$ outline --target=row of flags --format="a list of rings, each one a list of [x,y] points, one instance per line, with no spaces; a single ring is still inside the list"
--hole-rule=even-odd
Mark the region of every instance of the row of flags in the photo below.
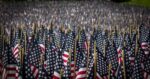
[[[39,28],[36,27],[27,29],[23,29],[19,27],[14,29],[12,27],[8,35],[4,28],[1,28],[0,36],[0,75],[1,79],[150,79],[150,28],[146,27],[142,24],[136,29],[129,32],[125,31],[121,32],[115,28],[114,32],[106,31],[99,29],[94,29],[90,36],[89,41],[84,28],[77,31],[74,29],[72,30],[70,29],[66,31],[60,29],[56,34],[53,28],[47,28],[43,27]]]

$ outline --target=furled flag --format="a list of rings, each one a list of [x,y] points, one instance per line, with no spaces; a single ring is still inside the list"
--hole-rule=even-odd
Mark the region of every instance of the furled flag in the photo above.
[[[148,55],[149,53],[149,48],[148,47],[150,46],[149,42],[150,44],[150,39],[149,41],[150,37],[150,33],[149,28],[144,27],[144,25],[142,25],[139,27],[140,37],[140,41],[141,47],[145,54]]]
[[[96,38],[97,32],[98,31],[94,29],[94,31],[93,35],[91,35],[90,42],[90,46],[89,55],[88,66],[87,69],[88,67],[87,74],[87,79],[91,79],[94,78],[94,42]],[[97,74],[97,76],[98,76],[98,75]]]
[[[78,57],[76,58],[80,58],[81,62],[79,61],[78,65],[79,63],[79,68],[78,66],[79,70],[77,72],[77,78],[76,76],[77,79],[82,78],[86,78],[87,76],[86,77],[87,67],[86,69],[87,64],[87,60],[88,52],[87,54],[88,46],[87,41],[85,33],[85,31],[83,28],[80,33],[79,41],[79,45],[80,51],[76,54],[80,54],[76,56]],[[82,73],[83,72],[85,73]]]
[[[66,40],[64,52],[63,52],[62,56],[64,68],[64,71],[63,78],[70,78],[71,76],[71,65],[70,67],[71,60],[70,62],[71,58],[71,54],[73,53],[74,45],[74,35],[72,31],[70,30],[68,33]]]
[[[110,71],[110,77],[112,78],[116,78],[117,74],[116,76],[118,65],[118,55],[116,49],[115,51],[115,47],[113,41],[109,41],[108,46],[107,44],[106,53],[107,51],[106,56],[108,64],[112,65],[111,66]]]
[[[3,45],[4,45],[4,47],[2,51],[2,61],[1,59],[2,63],[1,61],[2,67],[2,79],[5,79],[7,75],[6,70],[8,63],[8,52],[10,52],[9,48],[9,44],[7,42],[6,44],[6,40]]]
[[[53,32],[53,29],[48,29],[50,30],[46,30],[46,45],[45,43],[46,47],[45,53],[46,57],[44,63],[45,67],[45,71],[46,70],[48,74],[48,78],[52,78],[54,73],[54,70],[57,59],[57,55],[58,51],[57,53],[58,50],[55,44],[54,39],[55,36]]]
[[[108,79],[108,71],[107,66],[106,57],[103,56],[102,52],[99,51],[97,47],[97,64],[96,71],[97,69],[97,74],[98,74],[100,75],[96,78],[100,79],[103,78],[104,79]]]
[[[6,74],[4,74],[3,78],[9,79],[10,78],[20,79],[19,75],[20,77],[19,73],[20,65],[19,67],[17,60],[16,62],[16,58],[14,58],[11,48],[11,45],[5,42],[5,46],[4,44],[5,48],[3,52],[4,57],[3,62],[3,64],[6,70]]]
[[[62,65],[63,61],[62,63],[62,51],[60,50],[58,50],[56,54],[57,57],[56,62],[54,69],[53,79],[61,79],[61,75],[60,72],[61,74]]]
[[[87,43],[86,39],[85,32],[84,30],[81,30],[79,36],[78,35],[77,47],[76,60],[76,71],[80,70],[79,69],[79,66],[82,62],[83,57],[84,59],[84,54],[86,57],[87,51],[86,53],[87,49]]]
[[[30,79],[38,79],[39,75],[39,71],[40,57],[40,53],[41,55],[40,51],[40,47],[38,45],[37,39],[36,39],[32,37],[32,40],[29,41],[27,45],[27,50],[25,54],[25,61],[24,59],[25,63],[24,65],[25,69],[25,78]]]
[[[135,59],[135,63],[133,69],[132,78],[135,79],[144,79],[143,74],[142,65],[141,64],[140,57],[140,53],[142,53],[139,48],[139,51]]]
[[[142,53],[145,53],[140,55],[142,56],[139,58],[142,59],[142,62],[141,62],[143,66],[142,67],[142,68],[144,72],[144,74],[143,74],[145,79],[148,79],[148,75],[149,77],[150,76],[149,69],[150,69],[149,65],[149,61],[150,53],[149,55],[150,49],[150,29],[146,27],[143,26],[145,25],[141,25],[139,28],[140,35],[140,39],[141,49],[144,51]],[[146,74],[147,76],[145,76]]]
[[[136,42],[137,38],[136,40],[136,33],[132,33],[132,35],[130,39],[129,34],[126,34],[125,39],[126,46],[125,44],[125,48],[124,52],[125,50],[124,57],[125,64],[126,74],[126,78],[131,78],[131,77],[133,70],[134,62],[135,58],[135,54]]]

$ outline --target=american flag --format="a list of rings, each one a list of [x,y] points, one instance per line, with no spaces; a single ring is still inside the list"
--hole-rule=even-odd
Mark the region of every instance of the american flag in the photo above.
[[[104,43],[103,42],[104,38],[103,33],[100,29],[100,31],[98,31],[96,39],[96,44],[97,42],[96,46],[97,45],[99,51],[103,53],[101,54],[104,54],[103,49],[104,44],[103,46]]]
[[[135,59],[135,63],[133,69],[132,78],[135,79],[144,79],[143,72],[140,59],[140,53],[143,53],[139,51]]]
[[[124,79],[123,76],[122,67],[120,63],[118,67],[116,74],[117,72],[117,79]]]
[[[115,49],[114,45],[112,41],[109,41],[106,52],[107,52],[106,55],[107,61],[110,66],[111,64],[110,73],[111,74],[109,74],[111,78],[115,78],[116,77],[116,73],[118,65],[118,60],[117,62],[118,57],[117,52]]]
[[[65,45],[66,37],[66,35],[64,31],[61,31],[61,36],[60,40],[61,38],[60,43],[60,48],[64,49]]]
[[[14,38],[12,51],[13,55],[16,59],[18,62],[19,56],[19,45],[20,47],[19,40],[19,29],[16,29],[15,33],[15,37]]]
[[[94,78],[94,43],[97,33],[97,31],[95,29],[93,35],[91,35],[90,44],[90,49],[89,56],[88,67],[87,74],[87,78],[90,79]]]
[[[123,70],[122,69],[124,68],[123,65],[124,64],[123,61],[124,58],[121,56],[125,53],[122,52],[124,51],[123,48],[123,41],[124,43],[123,36],[122,35],[118,35],[115,31],[114,37],[113,35],[113,40],[114,44],[113,44],[115,48],[116,52],[117,50],[118,58],[117,56],[118,60],[117,58],[118,64],[118,66],[116,71],[117,77],[118,79],[118,77],[122,77],[123,76],[122,72]],[[121,73],[121,74],[120,75],[120,73]]]
[[[142,62],[142,66],[143,64],[142,68],[144,72],[144,74],[143,74],[145,79],[149,79],[148,78],[150,75],[148,72],[149,72],[150,67],[148,67],[149,65],[149,61],[150,53],[149,55],[150,49],[149,51],[150,43],[150,29],[146,27],[143,26],[145,25],[141,25],[139,28],[140,34],[140,39],[141,49],[144,51],[142,53],[146,54],[140,57],[142,58],[139,59],[143,59]],[[142,55],[142,54],[141,53],[141,55]],[[147,71],[147,69],[148,69],[148,70]]]
[[[7,49],[9,49],[9,45],[5,42],[4,43],[4,47],[2,51],[2,62],[3,70],[2,74],[3,72],[2,77],[3,78],[5,79],[7,74],[7,73],[3,71],[6,71],[6,67],[8,64],[8,54],[9,50]]]
[[[74,35],[72,31],[70,30],[68,33],[65,45],[64,53],[63,51],[62,57],[64,65],[64,72],[63,77],[66,78],[70,78],[71,76],[71,66],[70,65],[71,61],[69,60],[72,60],[68,57],[71,57],[72,52],[73,54],[74,44]]]
[[[20,76],[19,72],[20,66],[18,66],[18,61],[17,63],[16,58],[14,58],[11,48],[11,45],[5,42],[5,46],[4,44],[5,48],[3,52],[3,57],[4,55],[3,60],[3,66],[5,67],[6,71],[6,73],[4,77],[2,78],[8,78],[6,79],[12,78],[19,79],[20,77],[18,76]]]
[[[108,71],[107,66],[106,57],[103,56],[102,52],[100,52],[97,48],[97,66],[96,71],[97,69],[97,74],[99,74],[98,79],[104,78],[102,79],[108,79]]]
[[[88,76],[86,74],[87,70],[86,65],[87,67],[87,54],[88,56],[87,51],[87,46],[88,48],[87,43],[87,41],[84,29],[82,29],[80,33],[79,41],[79,45],[80,51],[76,54],[80,54],[78,55],[77,56],[77,60],[78,58],[77,63],[79,60],[78,66],[80,67],[78,67],[79,69],[77,72],[77,78],[76,76],[77,79],[81,78],[85,78]],[[82,61],[80,63],[79,59],[80,60]]]
[[[145,25],[141,25],[139,28],[140,35],[140,39],[141,47],[145,54],[148,55],[149,53],[148,47],[150,46],[150,39],[149,41],[150,37],[150,29],[145,27],[143,26]]]
[[[45,56],[46,54],[45,62],[45,66],[46,64],[45,68],[48,74],[48,78],[52,78],[55,70],[54,71],[55,66],[57,59],[56,61],[57,57],[58,50],[55,44],[54,39],[55,36],[53,32],[53,29],[49,29],[51,30],[47,30],[46,37],[46,45],[45,43],[46,47]]]
[[[40,53],[41,55],[40,51],[40,47],[38,45],[37,39],[36,39],[32,37],[32,38],[31,42],[28,42],[27,47],[27,51],[25,57],[25,61],[24,59],[25,63],[24,66],[25,64],[25,78],[29,78],[34,79],[32,78],[38,79],[39,75],[39,71],[40,57]]]
[[[86,40],[85,31],[83,30],[81,30],[79,36],[78,35],[78,40],[76,44],[77,46],[76,45],[77,50],[76,57],[76,72],[77,70],[78,72],[79,66],[82,62],[83,57],[84,59],[84,55],[85,53],[86,54],[86,50],[87,44]],[[85,56],[86,56],[86,55],[85,55]]]
[[[133,68],[132,68],[134,64],[134,59],[133,55],[134,57],[134,50],[132,51],[130,50],[134,47],[130,46],[133,44],[131,44],[131,40],[129,34],[126,34],[125,36],[125,40],[126,46],[125,44],[125,48],[124,52],[125,50],[124,56],[125,54],[124,58],[125,64],[126,74],[126,78],[130,78],[132,74]],[[131,64],[129,63],[133,63],[133,64]],[[129,56],[130,54],[130,58]],[[132,56],[131,57],[131,55],[132,55]]]
[[[70,65],[71,69],[71,78],[75,78],[75,57],[74,59],[75,53],[75,42],[76,40],[75,35],[75,31],[74,30],[72,31],[73,35],[72,33],[73,37],[73,42],[72,40],[73,44],[72,42],[73,46],[73,47],[71,55],[71,61]]]
[[[53,79],[61,79],[61,75],[60,72],[61,74],[62,64],[62,51],[60,50],[58,50],[56,54],[57,57],[56,62],[54,69]]]
[[[38,45],[39,45],[41,49],[41,53],[44,54],[45,54],[45,37],[44,39],[45,35],[44,31],[45,33],[44,28],[43,28],[39,30],[38,34],[37,38],[38,36]]]

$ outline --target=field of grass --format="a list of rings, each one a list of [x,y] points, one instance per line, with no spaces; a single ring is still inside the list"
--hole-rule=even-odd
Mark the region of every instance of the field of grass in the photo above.
[[[150,8],[150,0],[132,0],[127,3],[140,6],[142,6]]]

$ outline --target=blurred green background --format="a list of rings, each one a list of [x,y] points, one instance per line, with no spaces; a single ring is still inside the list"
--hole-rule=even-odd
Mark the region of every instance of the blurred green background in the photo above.
[[[150,8],[150,0],[109,0],[112,1],[122,3],[124,3],[127,4],[125,3],[133,5],[146,7]],[[5,2],[17,2],[20,1],[18,2],[23,1],[31,2],[34,1],[88,1],[86,0],[0,0],[0,1]],[[91,1],[93,0],[88,0]],[[106,0],[104,0],[104,1],[105,1]]]
[[[128,2],[127,3],[134,5],[140,6],[149,7],[150,9],[150,0],[131,0]]]

